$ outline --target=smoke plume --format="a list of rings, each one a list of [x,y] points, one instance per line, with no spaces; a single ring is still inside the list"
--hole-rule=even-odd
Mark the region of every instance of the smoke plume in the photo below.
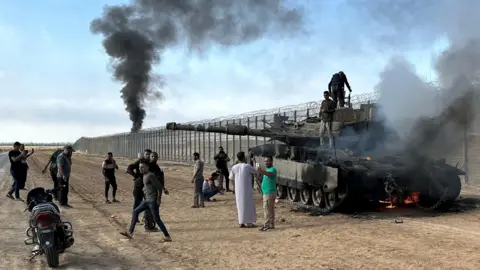
[[[480,32],[474,27],[480,23],[480,1],[470,0],[455,1],[445,0],[384,0],[366,1],[351,1],[357,6],[382,29],[380,45],[400,44],[399,48],[411,43],[421,44],[425,47],[443,38],[447,40],[449,44],[446,50],[433,60],[438,79],[439,87],[434,87],[417,75],[414,67],[401,57],[394,57],[380,75],[380,81],[376,87],[380,92],[380,116],[404,138],[402,147],[407,154],[415,153],[415,159],[428,157],[441,158],[449,155],[459,147],[467,130],[473,128],[477,113],[475,101],[480,93],[477,83],[480,75]]]
[[[132,122],[132,132],[140,130],[146,116],[145,103],[148,99],[154,99],[160,96],[159,86],[152,73],[152,66],[160,62],[165,49],[178,45],[186,45],[191,52],[204,53],[212,46],[217,45],[229,47],[243,44],[257,40],[267,35],[278,35],[298,33],[302,29],[303,21],[301,10],[285,7],[282,0],[251,0],[235,1],[213,0],[135,0],[129,5],[106,6],[102,17],[91,22],[91,32],[104,35],[103,47],[112,60],[114,78],[124,84],[121,94]]]

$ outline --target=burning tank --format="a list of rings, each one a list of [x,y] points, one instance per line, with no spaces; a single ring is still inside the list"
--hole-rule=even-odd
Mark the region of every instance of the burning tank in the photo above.
[[[278,171],[277,182],[277,197],[326,211],[349,212],[365,201],[386,203],[392,207],[404,204],[415,203],[423,208],[446,208],[458,197],[461,190],[461,181],[459,175],[466,174],[456,167],[448,165],[444,159],[435,160],[429,159],[413,159],[410,154],[396,151],[392,146],[397,138],[394,132],[388,129],[380,122],[373,119],[375,107],[371,105],[364,105],[359,109],[345,108],[337,110],[333,124],[334,142],[333,147],[328,149],[320,147],[320,138],[317,134],[320,126],[318,118],[312,117],[298,123],[289,123],[287,117],[277,116],[269,129],[252,129],[243,125],[210,126],[170,123],[166,125],[166,129],[218,133],[245,136],[257,136],[270,138],[269,143],[250,148],[254,155],[259,166],[264,167],[263,157],[272,155],[275,159],[274,164]]]

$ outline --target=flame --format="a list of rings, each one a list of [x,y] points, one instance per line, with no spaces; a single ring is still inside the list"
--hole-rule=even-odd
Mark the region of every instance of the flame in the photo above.
[[[418,202],[419,200],[419,192],[412,192],[411,194],[406,197],[403,201],[403,204],[406,205],[414,204]],[[380,201],[381,203],[388,204],[386,207],[386,208],[390,209],[398,207],[393,203],[397,203],[397,196],[393,195],[391,198],[391,200]]]
[[[367,156],[366,159],[370,161],[371,159],[371,157]]]
[[[413,204],[418,202],[419,198],[419,192],[412,192],[411,194],[404,199],[403,203],[407,205],[409,204]]]

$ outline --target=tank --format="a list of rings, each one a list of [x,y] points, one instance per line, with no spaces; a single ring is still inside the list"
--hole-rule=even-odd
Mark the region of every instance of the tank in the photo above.
[[[316,208],[321,211],[349,212],[365,202],[384,203],[392,207],[407,204],[416,204],[421,207],[447,209],[459,195],[461,190],[461,181],[459,176],[466,174],[462,170],[446,163],[444,158],[436,160],[422,157],[421,163],[417,157],[393,147],[399,139],[394,132],[373,117],[375,108],[373,105],[364,105],[358,109],[346,108],[338,109],[335,115],[333,125],[334,141],[332,148],[321,148],[318,133],[320,121],[317,117],[312,117],[299,122],[288,122],[288,117],[276,116],[268,129],[253,129],[243,125],[212,126],[168,123],[165,129],[217,133],[244,136],[256,136],[270,138],[269,143],[248,149],[254,154],[256,162],[260,167],[264,167],[264,156],[274,156],[274,165],[277,170],[277,197],[282,199]]]

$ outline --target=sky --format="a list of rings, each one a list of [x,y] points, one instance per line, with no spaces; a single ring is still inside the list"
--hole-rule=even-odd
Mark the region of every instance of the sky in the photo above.
[[[165,77],[164,97],[162,101],[149,104],[144,128],[161,126],[170,121],[183,122],[214,118],[222,116],[307,102],[320,99],[333,73],[342,70],[347,74],[354,94],[373,92],[379,79],[378,75],[393,55],[402,54],[415,65],[417,72],[427,80],[436,80],[432,65],[432,58],[448,43],[442,39],[405,46],[387,46],[378,41],[381,36],[377,26],[370,22],[368,17],[362,16],[352,7],[339,0],[304,0],[307,33],[293,38],[286,37],[274,39],[268,37],[242,46],[227,48],[213,47],[201,55],[197,55],[181,45],[167,49],[162,62],[154,68]],[[0,125],[4,127],[0,133],[0,142],[20,141],[25,142],[55,142],[74,141],[83,136],[91,137],[129,131],[131,124],[119,92],[123,85],[113,80],[109,68],[109,59],[102,46],[102,37],[90,33],[90,22],[101,15],[103,6],[129,2],[125,1],[78,1],[68,0],[18,1],[0,0]]]

